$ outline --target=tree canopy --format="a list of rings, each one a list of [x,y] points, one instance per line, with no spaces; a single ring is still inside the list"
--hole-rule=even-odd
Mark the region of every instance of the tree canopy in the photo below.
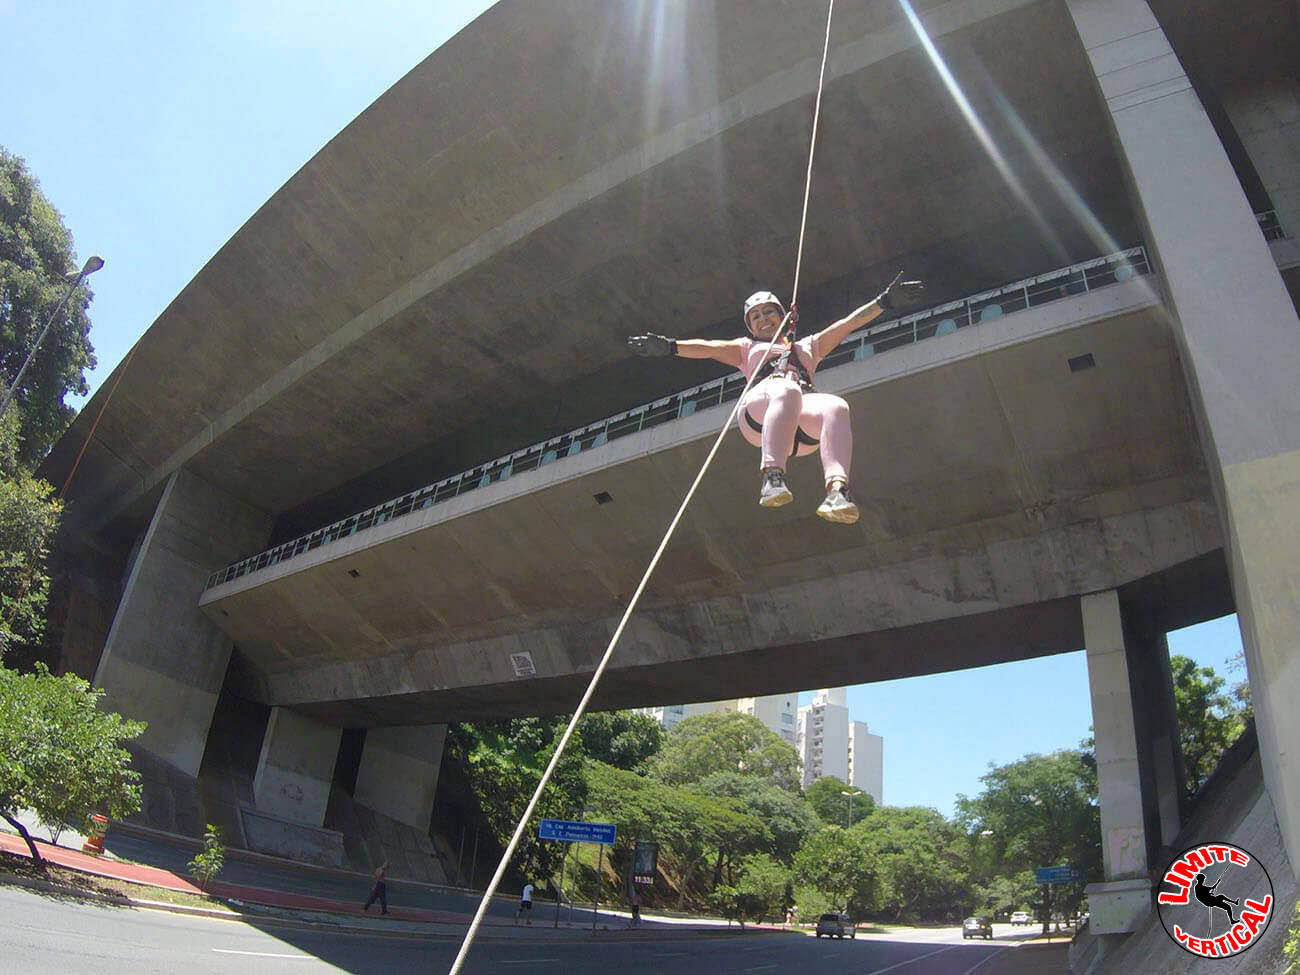
[[[22,674],[0,665],[0,813],[26,839],[35,862],[42,863],[38,850],[15,815],[21,809],[32,809],[43,824],[56,828],[85,829],[89,814],[98,811],[112,818],[122,818],[139,810],[141,792],[138,775],[131,767],[131,756],[121,745],[142,733],[146,725],[99,709],[96,704],[103,694],[75,675],[52,676],[43,664],[37,663],[33,673]]]
[[[1199,667],[1188,657],[1175,654],[1170,657],[1171,674],[1185,774],[1186,793],[1189,798],[1195,795],[1214,770],[1223,754],[1246,726],[1246,704],[1224,692],[1225,679],[1209,667]]]
[[[625,770],[633,771],[639,769],[661,749],[665,734],[660,723],[648,714],[629,711],[612,711],[587,714],[581,720],[577,730],[581,735],[583,750],[589,757]]]
[[[824,776],[811,784],[804,792],[805,799],[823,823],[845,826],[853,825],[865,819],[875,808],[874,797],[862,790],[852,789],[836,776]],[[843,795],[844,791],[861,793],[850,798]]]
[[[667,784],[681,785],[699,782],[718,772],[738,772],[768,778],[787,791],[797,791],[799,783],[799,761],[794,748],[752,716],[733,711],[693,716],[680,722],[667,737],[663,747],[648,765],[648,773]]]
[[[7,390],[46,324],[69,287],[63,276],[78,271],[71,234],[22,159],[0,147],[0,375]],[[41,459],[70,423],[75,411],[62,401],[66,393],[85,394],[88,390],[84,372],[97,364],[89,338],[90,323],[86,312],[93,295],[84,282],[62,308],[14,395],[21,421],[20,459],[29,470]]]

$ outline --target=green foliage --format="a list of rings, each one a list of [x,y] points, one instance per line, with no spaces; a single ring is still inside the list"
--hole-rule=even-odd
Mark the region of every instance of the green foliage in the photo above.
[[[1187,798],[1192,798],[1214,770],[1223,754],[1245,727],[1244,709],[1223,691],[1225,680],[1208,667],[1199,667],[1189,658],[1176,654],[1170,656],[1170,662],[1180,741],[1184,763]]]
[[[781,916],[784,908],[786,892],[791,875],[786,867],[764,854],[758,854],[746,858],[739,864],[734,881],[729,884],[720,884],[710,897],[710,904],[725,917],[738,920],[743,924],[744,920],[760,921]]]
[[[820,826],[814,812],[805,801],[774,784],[771,779],[734,772],[719,772],[708,777],[691,788],[706,795],[738,799],[743,809],[759,818],[766,826],[771,835],[770,852],[782,863],[789,865],[806,837]]]
[[[111,818],[122,819],[140,809],[139,775],[131,767],[131,756],[121,745],[142,733],[146,725],[101,710],[96,706],[103,693],[74,675],[54,676],[39,662],[34,673],[22,674],[0,665],[0,812],[8,816],[25,807],[34,811],[42,823],[55,828],[82,828],[91,814],[99,811]]]
[[[718,772],[741,772],[770,779],[786,791],[797,792],[799,781],[799,758],[793,747],[767,728],[756,718],[736,712],[723,712],[693,716],[679,723],[668,736],[661,750],[648,764],[648,772],[660,781],[673,785],[697,783]]]
[[[964,851],[965,836],[934,809],[915,807],[884,807],[876,810],[850,833],[861,835],[866,854],[872,861],[880,879],[878,909],[894,921],[935,921],[958,918],[965,912],[969,879]]]
[[[1032,872],[1024,871],[1012,876],[997,876],[985,883],[975,887],[969,913],[992,916],[1004,916],[1016,910],[1028,910],[1040,899],[1040,892]]]
[[[188,864],[189,869],[201,888],[206,890],[224,866],[225,849],[221,828],[207,823],[204,836],[204,848]]]
[[[688,890],[707,886],[706,878],[698,871],[711,853],[716,859],[714,874],[715,881],[724,863],[769,846],[773,836],[761,819],[744,811],[738,799],[707,795],[685,788],[675,787],[595,761],[589,761],[587,769],[587,806],[592,813],[619,826],[619,846],[628,848],[638,840],[657,841],[676,863],[679,882],[678,906],[684,905]]]
[[[0,147],[0,378],[7,390],[68,287],[63,275],[80,270],[74,257],[72,237],[55,208],[47,201],[23,160]],[[85,394],[88,390],[84,373],[96,364],[89,338],[87,311],[92,295],[83,282],[64,307],[31,364],[15,397],[21,417],[21,462],[30,470],[70,424],[74,411],[63,403],[65,393]]]
[[[448,728],[448,746],[466,768],[471,786],[488,827],[503,848],[508,844],[568,721],[536,718],[526,718],[477,725],[453,724]],[[561,759],[534,812],[534,818],[570,818],[587,797],[580,738],[575,734]],[[535,879],[557,876],[564,848],[557,844],[538,840],[535,828],[525,829],[514,855],[513,864],[525,877]]]
[[[794,859],[794,877],[797,888],[818,890],[833,906],[830,910],[842,910],[856,918],[875,911],[879,902],[881,877],[873,861],[861,826],[848,831],[836,826],[827,826],[809,836]],[[801,915],[808,918],[808,897],[800,895],[799,904]]]
[[[638,770],[661,749],[665,734],[658,721],[646,714],[628,711],[590,713],[582,718],[577,729],[581,736],[583,749],[589,757],[621,769],[632,771]]]
[[[826,776],[817,780],[805,790],[804,796],[809,805],[824,824],[845,826],[856,824],[869,816],[876,806],[871,794],[850,787],[835,776]],[[850,800],[842,792],[861,792]]]
[[[0,467],[4,468],[0,481],[0,660],[4,659],[7,651],[33,648],[43,635],[50,579],[45,569],[49,541],[54,535],[62,510],[62,502],[52,499],[53,488],[44,481],[32,477],[17,466],[14,432],[16,414],[12,406],[0,423]]]
[[[1043,888],[1062,910],[1072,910],[1082,899],[1085,884],[1102,878],[1100,813],[1097,803],[1098,790],[1095,763],[1085,751],[1062,750],[1049,755],[1030,755],[1017,762],[994,768],[981,779],[986,788],[976,799],[958,798],[958,823],[969,833],[991,830],[988,841],[1001,876],[1012,876],[1038,867],[1070,864],[1079,868],[1084,879],[1078,885]]]
[[[1283,954],[1287,964],[1282,975],[1300,975],[1300,902],[1297,902],[1283,949]]]

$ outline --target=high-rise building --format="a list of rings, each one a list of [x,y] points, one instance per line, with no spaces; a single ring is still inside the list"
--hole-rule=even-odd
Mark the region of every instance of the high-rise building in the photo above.
[[[801,760],[803,788],[807,788],[819,778],[834,776],[852,787],[868,792],[878,804],[883,803],[883,737],[870,733],[865,722],[849,721],[845,688],[825,688],[817,691],[811,703],[798,709],[795,744]]]
[[[666,732],[671,732],[676,725],[686,718],[697,715],[735,709],[735,701],[720,701],[636,708],[637,712],[647,714],[659,722]]]
[[[796,744],[796,716],[797,694],[791,693],[758,697],[742,698],[732,702],[740,713],[748,714],[757,718],[770,730],[792,746]]]

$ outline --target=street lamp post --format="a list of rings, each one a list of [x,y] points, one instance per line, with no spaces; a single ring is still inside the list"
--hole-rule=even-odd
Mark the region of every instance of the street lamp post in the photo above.
[[[0,417],[3,415],[21,382],[22,378],[49,330],[73,292],[81,283],[84,278],[103,267],[104,261],[98,256],[91,256],[76,275],[65,275],[65,280],[69,281],[69,287],[52,314],[49,317],[31,350],[28,354],[16,377],[0,402]]]
[[[850,828],[852,824],[852,799],[863,794],[861,791],[845,791],[841,790],[841,795],[847,797],[846,820],[846,829]]]

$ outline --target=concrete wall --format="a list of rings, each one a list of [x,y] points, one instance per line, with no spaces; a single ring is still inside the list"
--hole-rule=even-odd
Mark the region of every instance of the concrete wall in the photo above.
[[[447,729],[443,724],[414,727],[391,727],[370,729],[367,733],[354,795],[357,802],[397,821],[428,832]]]
[[[169,479],[133,561],[93,682],[106,691],[105,707],[149,724],[137,745],[190,778],[198,774],[212,715],[225,674],[232,646],[231,639],[200,613],[196,605],[210,571],[238,554],[256,549],[265,539],[271,522],[267,515],[232,498],[187,471],[178,471]]]
[[[342,732],[339,728],[326,725],[285,708],[277,707],[271,711],[253,784],[254,803],[258,812],[309,827],[319,827],[323,824]]]
[[[1288,743],[1300,739],[1300,714],[1293,705],[1300,691],[1300,517],[1300,401],[1295,382],[1300,372],[1300,320],[1231,165],[1179,61],[1145,0],[1069,0],[1068,5],[1098,80],[1146,227],[1148,245],[1164,275],[1171,319],[1219,509],[1254,700],[1264,774],[1291,858],[1300,856],[1300,756]]]
[[[1224,106],[1269,196],[1283,227],[1290,236],[1300,235],[1300,83],[1290,80],[1239,87],[1223,94]]]

